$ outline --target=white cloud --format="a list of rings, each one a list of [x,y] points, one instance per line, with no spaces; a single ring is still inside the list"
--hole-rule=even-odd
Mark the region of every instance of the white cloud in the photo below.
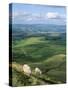
[[[27,21],[32,21],[34,19],[31,17],[24,19]]]
[[[46,15],[47,18],[50,19],[57,19],[61,18],[60,14],[56,12],[48,12]]]
[[[57,22],[55,21],[59,22],[59,20],[62,22],[64,22],[65,18],[65,15],[61,14],[57,12],[50,12],[44,13],[46,12],[42,13],[35,13],[22,11],[20,12],[21,11],[17,12],[13,12],[13,17],[12,18],[14,22],[27,22],[25,23],[29,22],[30,24],[31,20],[33,22],[47,22],[45,21],[50,22]]]

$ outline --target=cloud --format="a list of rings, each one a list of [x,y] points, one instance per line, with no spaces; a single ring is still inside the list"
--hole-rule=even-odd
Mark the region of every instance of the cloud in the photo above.
[[[39,12],[41,13],[29,12],[24,11],[21,11],[17,12],[13,12],[12,16],[13,15],[12,17],[13,21],[13,22],[18,23],[31,23],[31,22],[35,23],[39,22],[37,23],[43,23],[41,22],[46,23],[48,22],[49,24],[49,22],[53,23],[54,22],[62,22],[60,23],[64,22],[65,18],[65,15],[61,14],[57,12],[50,12],[44,13],[46,12],[43,13]]]
[[[47,18],[50,19],[60,19],[61,17],[59,13],[55,12],[48,12],[46,15]]]
[[[12,15],[12,21],[14,22],[18,22],[16,23],[20,22],[24,22],[32,20],[31,18],[31,14],[28,12],[20,11],[18,12],[13,12]]]
[[[41,20],[42,18],[42,17],[39,13],[35,13],[25,12],[16,12],[18,13],[13,13],[13,17],[12,15],[13,19],[16,19],[26,21],[30,21],[35,20],[33,21],[37,20]]]

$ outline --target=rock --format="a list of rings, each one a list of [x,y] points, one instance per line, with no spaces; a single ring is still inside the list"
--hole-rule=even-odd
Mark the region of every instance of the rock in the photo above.
[[[37,74],[41,75],[42,73],[42,72],[39,68],[35,68],[35,74]]]
[[[25,64],[23,66],[23,70],[24,74],[28,75],[29,77],[31,74],[31,69],[29,65]]]

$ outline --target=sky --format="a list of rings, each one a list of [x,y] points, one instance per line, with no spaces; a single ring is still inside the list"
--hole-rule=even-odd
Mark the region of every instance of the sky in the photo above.
[[[11,9],[9,13],[10,18],[12,16],[12,22],[14,24],[50,24],[65,25],[66,23],[66,8],[61,6],[49,6],[43,5],[29,4],[15,3],[13,4],[12,5],[12,15],[11,14]]]

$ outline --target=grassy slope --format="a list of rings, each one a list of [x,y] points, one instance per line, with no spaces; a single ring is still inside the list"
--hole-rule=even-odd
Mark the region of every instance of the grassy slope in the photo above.
[[[55,41],[47,40],[43,37],[32,37],[22,40],[17,41],[15,42],[17,43],[13,44],[13,62],[17,62],[20,65],[26,63],[30,65],[33,70],[35,67],[39,67],[42,71],[43,73],[43,77],[44,79],[47,75],[48,77],[48,78],[61,83],[65,82],[66,80],[65,75],[66,77],[65,73],[66,75],[65,71],[66,69],[65,65],[66,67],[65,52],[65,45],[62,44],[62,45],[58,43]],[[19,83],[18,83],[17,79],[20,74],[13,68],[13,82],[16,86],[17,83],[19,84],[17,86],[24,85],[23,82],[19,81]],[[36,80],[35,79],[38,81],[33,81],[29,84],[31,85],[44,84],[49,84],[45,82],[38,79],[39,78],[31,77],[34,79],[29,78],[32,80]],[[40,81],[39,82],[39,83],[36,82]],[[29,83],[29,80],[28,81]],[[32,84],[33,83],[35,84]]]
[[[15,43],[17,44],[13,45],[13,52],[14,58],[12,59],[17,59],[15,61],[19,63],[26,62],[24,63],[28,62],[26,63],[30,62],[34,62],[32,61],[37,62],[39,61],[40,62],[42,58],[43,62],[45,58],[46,59],[50,57],[51,56],[58,54],[65,54],[65,46],[57,44],[56,45],[54,41],[45,40],[45,38],[43,37],[32,37],[27,39],[21,40]]]
[[[27,86],[32,85],[40,85],[49,84],[53,84],[57,83],[55,84],[59,83],[57,84],[65,82],[66,78],[64,77],[66,76],[65,73],[65,62],[66,64],[64,57],[65,59],[65,55],[63,55],[59,54],[61,55],[56,55],[52,57],[47,60],[43,61],[45,62],[39,63],[35,63],[37,64],[33,63],[29,65],[33,68],[32,69],[33,71],[35,67],[39,67],[42,71],[42,75],[37,77],[38,76],[34,76],[32,75],[29,77],[25,75],[24,74],[22,69],[22,65],[17,63],[13,63],[12,66],[13,70],[12,68],[13,76],[13,86],[18,86],[27,85],[25,86],[29,85]]]

